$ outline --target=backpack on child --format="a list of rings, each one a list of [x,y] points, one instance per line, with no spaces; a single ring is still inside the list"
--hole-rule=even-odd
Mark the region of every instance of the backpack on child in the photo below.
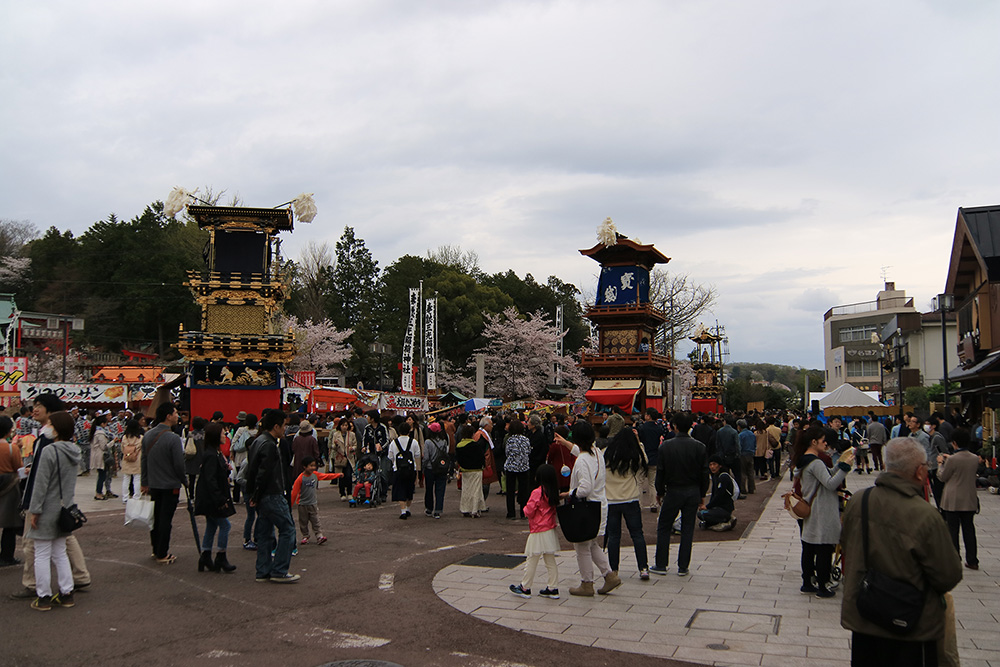
[[[398,437],[396,441],[397,450],[394,461],[396,474],[402,476],[415,476],[416,472],[414,458],[411,449],[412,444],[414,441],[411,435],[404,450]]]

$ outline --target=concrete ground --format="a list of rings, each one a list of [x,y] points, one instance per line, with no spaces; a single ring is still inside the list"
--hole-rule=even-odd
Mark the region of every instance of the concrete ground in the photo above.
[[[518,570],[460,565],[472,559],[521,553],[527,534],[526,522],[504,520],[504,498],[490,496],[491,512],[482,519],[464,519],[457,512],[459,492],[449,485],[441,521],[423,516],[419,489],[412,519],[400,521],[394,504],[367,510],[349,509],[332,486],[320,487],[320,517],[330,543],[301,545],[290,570],[303,575],[300,584],[286,586],[253,582],[254,553],[241,549],[243,509],[234,517],[229,556],[238,569],[234,575],[196,572],[197,552],[186,511],[180,506],[173,522],[172,552],[179,557],[175,564],[161,567],[150,561],[148,533],[124,525],[121,501],[92,501],[94,477],[82,477],[76,495],[90,520],[78,534],[94,581],[90,591],[77,593],[77,607],[41,613],[30,609],[27,602],[0,597],[0,665],[197,665],[246,667],[281,664],[316,665],[349,660],[387,661],[406,666],[563,667],[568,664],[643,667],[698,664],[846,664],[848,633],[839,627],[839,602],[798,596],[798,531],[770,492],[788,482],[761,484],[757,494],[737,505],[740,522],[736,533],[699,533],[695,546],[691,577],[683,580],[672,573],[645,583],[637,579],[627,538],[622,548],[624,585],[607,598],[569,599],[565,589],[577,583],[575,562],[568,550],[560,560],[562,600],[523,600],[506,593],[507,585],[520,579]],[[983,513],[977,518],[982,570],[967,573],[955,593],[960,625],[958,634],[964,665],[1000,665],[1000,556],[998,520],[1000,497],[983,494]],[[0,568],[0,591],[7,594],[20,588],[21,568]],[[652,554],[656,526],[647,512],[643,523]],[[870,481],[852,476],[851,489]],[[746,527],[762,511],[761,519],[744,535]],[[724,651],[706,648],[724,642]]]
[[[565,550],[558,558],[561,600],[522,599],[508,593],[508,585],[520,583],[522,569],[487,568],[453,564],[441,570],[434,578],[435,593],[455,608],[484,621],[565,643],[716,665],[741,665],[833,667],[850,664],[850,633],[839,625],[841,596],[828,600],[801,595],[799,528],[782,507],[781,494],[792,487],[786,476],[747,536],[738,541],[695,543],[689,577],[676,576],[676,543],[672,544],[669,574],[643,582],[638,577],[631,549],[623,549],[620,571],[625,583],[610,595],[576,599],[568,595],[568,587],[578,582],[574,552]],[[976,518],[980,571],[964,570],[964,580],[954,589],[960,654],[963,667],[1000,667],[1000,497],[981,492],[982,513]],[[874,476],[850,474],[848,486],[854,493],[874,483]],[[540,564],[533,591],[541,590],[545,581],[544,567]]]

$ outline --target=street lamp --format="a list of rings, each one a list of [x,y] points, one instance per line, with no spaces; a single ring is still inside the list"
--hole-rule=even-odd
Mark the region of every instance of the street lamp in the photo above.
[[[944,402],[944,416],[947,421],[949,406],[949,392],[947,346],[946,325],[946,313],[955,309],[954,295],[945,293],[941,293],[932,299],[934,311],[941,313],[942,360],[943,368]]]

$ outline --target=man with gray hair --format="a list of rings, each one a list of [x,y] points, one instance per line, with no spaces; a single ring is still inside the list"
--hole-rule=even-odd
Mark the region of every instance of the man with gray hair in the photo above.
[[[845,566],[845,582],[841,621],[843,627],[852,631],[852,666],[876,665],[882,667],[937,664],[937,642],[944,638],[945,606],[942,596],[962,580],[962,566],[947,529],[937,510],[923,498],[923,491],[928,475],[926,451],[919,441],[911,437],[890,439],[884,450],[886,471],[878,476],[873,489],[854,495],[844,510],[841,541]],[[922,613],[915,628],[904,636],[889,631],[862,616],[857,607],[859,588],[867,570],[872,570],[925,591]],[[866,557],[862,535],[862,501],[868,495],[868,552]]]

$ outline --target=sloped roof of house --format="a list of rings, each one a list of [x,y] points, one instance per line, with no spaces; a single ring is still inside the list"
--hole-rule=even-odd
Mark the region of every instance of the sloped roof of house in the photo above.
[[[968,279],[972,276],[976,262],[984,269],[990,282],[1000,282],[1000,205],[979,207],[959,207],[949,269],[945,291],[955,294],[958,299],[964,298],[969,292]]]

